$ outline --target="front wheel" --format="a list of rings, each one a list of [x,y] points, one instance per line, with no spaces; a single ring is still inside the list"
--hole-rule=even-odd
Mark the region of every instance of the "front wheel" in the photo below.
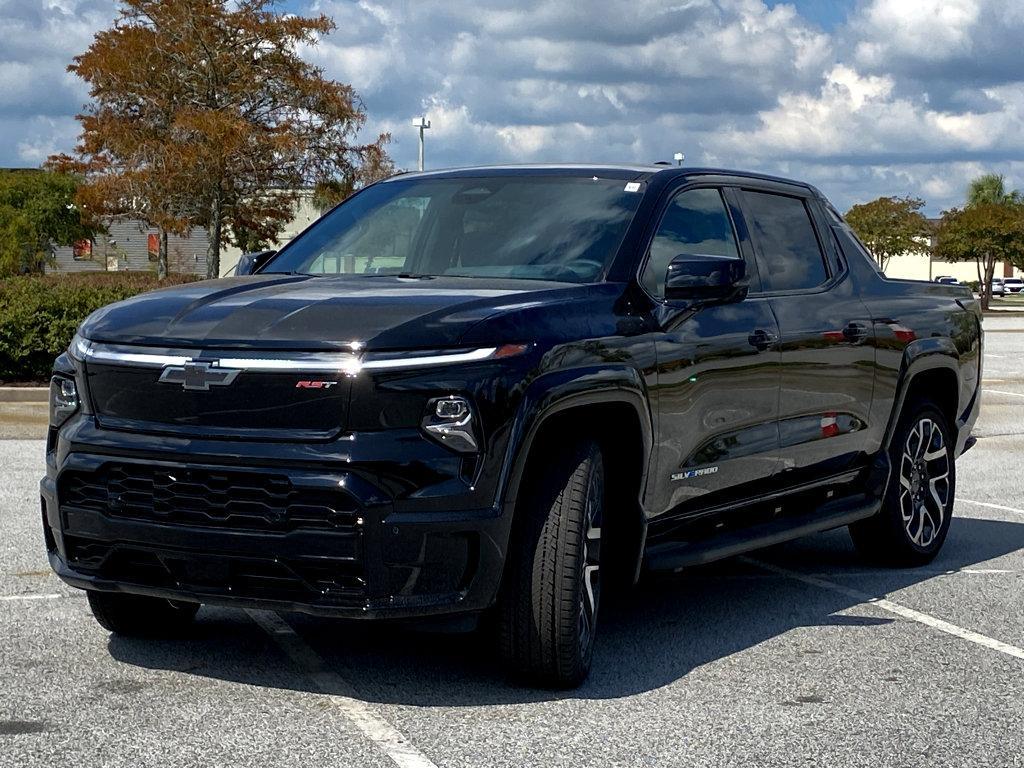
[[[502,657],[513,675],[548,687],[563,688],[578,686],[588,674],[591,664],[600,596],[600,552],[604,491],[604,471],[601,451],[594,441],[585,441],[559,455],[532,462],[517,511],[517,520],[508,555],[508,571],[499,608],[499,634]]]
[[[933,403],[925,402],[910,406],[901,418],[889,449],[891,468],[890,479],[880,514],[850,526],[851,536],[858,550],[869,557],[899,566],[913,567],[927,564],[937,555],[947,535],[951,520],[955,494],[955,467],[952,435],[945,417]]]

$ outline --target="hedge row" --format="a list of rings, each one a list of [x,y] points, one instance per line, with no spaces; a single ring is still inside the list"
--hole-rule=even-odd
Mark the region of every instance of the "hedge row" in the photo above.
[[[80,323],[93,311],[107,304],[156,288],[195,280],[192,276],[171,276],[159,282],[152,273],[99,272],[65,275],[25,276],[0,279],[0,383],[15,381],[40,381],[48,379],[54,358],[66,349]]]

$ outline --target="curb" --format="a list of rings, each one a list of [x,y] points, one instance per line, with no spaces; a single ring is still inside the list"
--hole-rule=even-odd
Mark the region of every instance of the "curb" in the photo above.
[[[14,387],[0,386],[0,403],[40,403],[44,404],[48,403],[48,393],[49,391],[47,387]]]

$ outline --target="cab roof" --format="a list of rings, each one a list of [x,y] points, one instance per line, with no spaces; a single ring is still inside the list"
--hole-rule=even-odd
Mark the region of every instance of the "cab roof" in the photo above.
[[[384,181],[415,178],[441,178],[478,177],[490,175],[552,175],[583,176],[590,175],[631,180],[644,180],[656,175],[663,178],[702,176],[728,176],[800,186],[818,192],[813,186],[805,182],[761,173],[713,167],[693,167],[669,165],[632,163],[628,164],[542,163],[538,164],[506,164],[457,167],[418,172],[399,173]]]

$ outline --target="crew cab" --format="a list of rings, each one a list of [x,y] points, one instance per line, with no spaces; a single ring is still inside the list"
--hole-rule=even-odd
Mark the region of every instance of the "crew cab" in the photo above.
[[[389,619],[496,628],[496,648],[512,674],[548,686],[576,686],[591,667],[602,587],[633,584],[642,572],[682,569],[827,529],[848,526],[855,547],[867,557],[915,567],[934,559],[948,533],[955,494],[955,459],[968,448],[979,407],[982,341],[979,307],[966,286],[887,279],[822,193],[802,182],[727,170],[644,166],[570,165],[474,168],[399,175],[359,190],[281,249],[244,259],[237,277],[178,285],[110,305],[90,315],[54,366],[41,517],[51,565],[66,583],[85,589],[96,620],[113,633],[151,635],[181,631],[205,603],[374,620]]]

